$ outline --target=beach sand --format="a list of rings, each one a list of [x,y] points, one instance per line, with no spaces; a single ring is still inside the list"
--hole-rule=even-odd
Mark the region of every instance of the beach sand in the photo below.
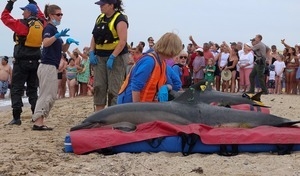
[[[174,175],[186,175],[190,176],[205,175],[227,175],[252,176],[257,175],[296,176],[300,175],[300,152],[294,152],[290,155],[278,156],[280,155],[269,153],[245,153],[230,157],[226,157],[215,154],[193,154],[188,156],[184,156],[180,153],[168,153],[164,152],[156,153],[144,153],[136,154],[124,153],[108,156],[95,153],[84,155],[78,155],[63,152],[64,143],[64,139],[69,129],[83,120],[93,111],[92,102],[92,97],[80,97],[78,98],[57,100],[46,123],[49,127],[54,127],[54,131],[32,131],[31,114],[29,106],[23,109],[22,126],[5,126],[11,119],[11,109],[8,107],[0,110],[0,116],[0,144],[0,175],[60,175],[95,175],[99,176],[114,175],[118,176],[121,175],[127,176],[159,175],[163,176]],[[264,95],[261,100],[267,105],[271,106],[271,113],[277,115],[296,120],[300,120],[300,109],[299,96],[279,95]]]

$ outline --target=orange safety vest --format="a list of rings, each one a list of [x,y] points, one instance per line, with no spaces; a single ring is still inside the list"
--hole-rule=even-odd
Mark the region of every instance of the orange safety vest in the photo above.
[[[161,63],[158,61],[158,59],[155,54],[151,53],[146,54],[150,56],[154,59],[155,63],[155,65],[151,75],[146,84],[143,90],[141,90],[140,95],[140,101],[143,102],[150,102],[157,101],[155,98],[157,92],[161,86],[165,85],[166,81],[167,81],[166,70],[166,64],[163,60]],[[130,79],[131,71],[127,76],[120,89],[119,94],[123,93],[127,87],[129,82],[129,77]]]

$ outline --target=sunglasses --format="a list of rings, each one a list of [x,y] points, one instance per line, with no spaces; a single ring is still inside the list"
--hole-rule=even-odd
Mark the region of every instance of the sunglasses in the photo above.
[[[63,13],[59,13],[55,14],[52,14],[58,16],[63,16]]]
[[[187,59],[187,56],[181,56],[178,58],[183,59]]]

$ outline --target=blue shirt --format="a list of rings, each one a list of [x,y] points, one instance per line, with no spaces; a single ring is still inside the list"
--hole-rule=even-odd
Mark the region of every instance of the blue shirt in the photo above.
[[[51,45],[47,47],[43,47],[42,52],[42,56],[41,63],[46,64],[53,65],[57,67],[58,69],[61,58],[62,48],[62,44],[63,42],[61,38],[59,38]],[[43,33],[43,39],[45,38],[49,38],[53,36],[58,32],[56,27],[49,23],[48,23],[46,27],[44,28]]]
[[[134,65],[131,71],[129,79],[128,84],[125,90],[118,96],[117,101],[118,104],[128,103],[133,101],[132,98],[132,91],[141,91],[145,86],[147,82],[151,75],[155,65],[155,61],[154,60],[151,56],[145,55]]]
[[[143,90],[145,86],[152,74],[153,70],[155,66],[155,62],[153,58],[151,56],[145,55],[134,65],[131,71],[129,79],[128,84],[125,90],[118,96],[117,101],[118,104],[128,103],[133,101],[132,98],[132,91],[136,91],[139,92]],[[170,66],[167,66],[166,72],[167,76],[167,80],[166,84],[168,84],[172,85],[173,89],[173,90],[178,91],[181,87],[181,83],[180,78],[176,76],[176,75]]]
[[[176,64],[172,66],[172,68],[175,74],[179,76],[180,79],[182,75],[182,71],[179,65],[177,64]]]
[[[172,85],[172,89],[176,91],[179,91],[181,89],[182,85],[180,77],[179,78],[178,74],[176,74],[172,68],[173,67],[171,67],[167,65],[167,84],[168,84]]]

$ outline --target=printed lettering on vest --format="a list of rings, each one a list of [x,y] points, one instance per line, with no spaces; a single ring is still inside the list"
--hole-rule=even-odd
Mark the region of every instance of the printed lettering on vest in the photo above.
[[[28,32],[27,36],[19,36],[15,34],[14,35],[14,40],[16,43],[17,44],[23,45],[29,47],[31,47],[40,48],[42,44],[42,34],[44,27],[43,23],[39,20],[36,18],[32,18],[25,21],[24,20],[24,24],[28,26],[29,29]]]

